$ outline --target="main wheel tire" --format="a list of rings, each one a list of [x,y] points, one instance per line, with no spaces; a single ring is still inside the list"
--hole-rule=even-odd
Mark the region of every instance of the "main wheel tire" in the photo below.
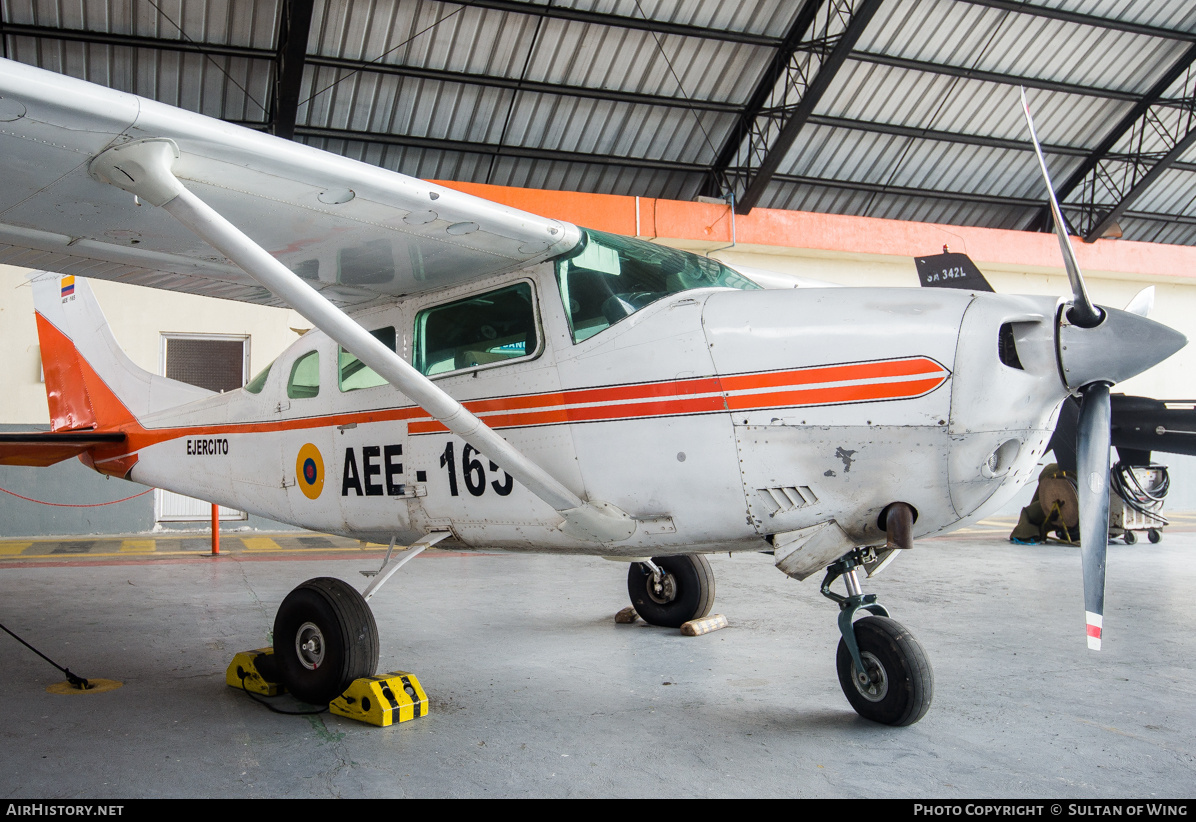
[[[642,563],[632,563],[629,568],[628,589],[631,602],[639,616],[650,625],[678,628],[687,621],[707,616],[713,605],[715,593],[714,574],[707,559],[701,554],[652,558],[652,560],[664,573],[661,590],[656,590],[651,569]]]
[[[853,626],[857,643],[865,665],[879,676],[878,680],[866,687],[858,682],[855,665],[844,641],[840,638],[836,660],[837,671],[842,690],[854,709],[863,717],[879,723],[896,726],[910,725],[921,719],[930,707],[933,693],[933,671],[921,644],[900,623],[886,617],[872,616],[857,620]]]
[[[296,698],[313,705],[325,705],[341,693],[356,679],[376,673],[379,655],[379,637],[375,619],[366,601],[358,591],[343,581],[335,578],[314,578],[303,583],[290,592],[279,607],[274,624],[274,653],[282,683]]]

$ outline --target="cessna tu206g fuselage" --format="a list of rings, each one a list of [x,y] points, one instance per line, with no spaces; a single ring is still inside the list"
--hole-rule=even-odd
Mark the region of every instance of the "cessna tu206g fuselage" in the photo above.
[[[582,252],[488,280],[352,315],[528,456],[588,498],[610,502],[642,523],[629,539],[602,544],[569,537],[558,529],[559,516],[492,462],[403,397],[317,328],[299,339],[246,389],[204,397],[116,425],[129,439],[90,452],[97,470],[310,528],[375,540],[411,541],[446,526],[463,546],[637,557],[679,552],[770,549],[763,540],[833,520],[858,546],[884,541],[880,514],[892,501],[908,502],[917,513],[914,536],[939,532],[1002,502],[1030,476],[1052,432],[1054,413],[1064,394],[1049,350],[1027,336],[1002,363],[999,340],[1054,314],[1056,300],[905,289],[859,291],[839,288],[765,291],[718,264],[645,243],[588,232]],[[71,326],[64,312],[88,310],[85,282],[64,303],[58,277],[36,283],[44,321]],[[646,291],[666,278],[658,270],[688,263],[700,277],[716,276],[735,287],[696,287],[671,293]],[[610,282],[635,277],[619,294],[635,296],[642,309],[616,297]],[[632,312],[611,324],[606,313]],[[957,373],[959,358],[977,366]]]
[[[929,708],[934,677],[920,644],[861,588],[856,568],[875,573],[918,536],[943,531],[995,508],[1031,477],[1067,393],[1084,395],[1077,436],[1081,525],[1085,598],[1090,648],[1100,644],[1108,499],[1109,386],[1157,363],[1184,345],[1183,336],[1146,318],[1146,300],[1124,311],[1092,306],[1065,233],[1059,236],[1073,290],[1072,301],[938,289],[764,289],[720,262],[645,242],[586,230],[87,83],[0,60],[0,261],[35,269],[34,294],[53,432],[0,436],[0,462],[46,465],[76,454],[99,471],[319,530],[413,544],[401,560],[389,558],[363,595],[341,580],[321,578],[298,585],[278,608],[273,650],[282,684],[306,701],[326,703],[378,665],[378,632],[366,599],[410,557],[450,535],[460,546],[599,555],[628,561],[628,592],[637,613],[652,624],[677,626],[709,612],[715,593],[709,551],[769,551],[782,572],[801,579],[826,570],[822,593],[840,605],[837,670],[845,695],[862,716],[897,726],[916,722]],[[315,326],[242,390],[216,395],[142,371],[130,363],[112,337],[85,280],[75,274],[266,304],[289,304]],[[829,588],[842,577],[847,597]]]

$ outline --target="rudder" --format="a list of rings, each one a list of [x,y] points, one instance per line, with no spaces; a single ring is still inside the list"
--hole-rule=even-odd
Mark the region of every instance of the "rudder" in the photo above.
[[[155,375],[135,365],[117,344],[87,280],[40,271],[31,280],[52,431],[112,430],[134,422],[144,415],[212,395],[210,391]]]

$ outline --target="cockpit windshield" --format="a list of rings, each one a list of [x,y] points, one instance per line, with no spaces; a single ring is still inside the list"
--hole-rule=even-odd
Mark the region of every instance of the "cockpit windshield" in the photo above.
[[[759,286],[716,260],[635,239],[582,228],[582,240],[576,247],[555,261],[558,284],[575,343],[583,341],[667,295],[696,288],[717,287],[756,290]]]

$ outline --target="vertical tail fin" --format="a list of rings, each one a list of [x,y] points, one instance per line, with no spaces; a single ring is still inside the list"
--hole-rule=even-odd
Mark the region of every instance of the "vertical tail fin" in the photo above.
[[[32,276],[33,296],[49,407],[53,431],[111,430],[127,425],[148,414],[211,395],[209,391],[155,375],[135,365],[116,342],[86,280],[42,272]]]

